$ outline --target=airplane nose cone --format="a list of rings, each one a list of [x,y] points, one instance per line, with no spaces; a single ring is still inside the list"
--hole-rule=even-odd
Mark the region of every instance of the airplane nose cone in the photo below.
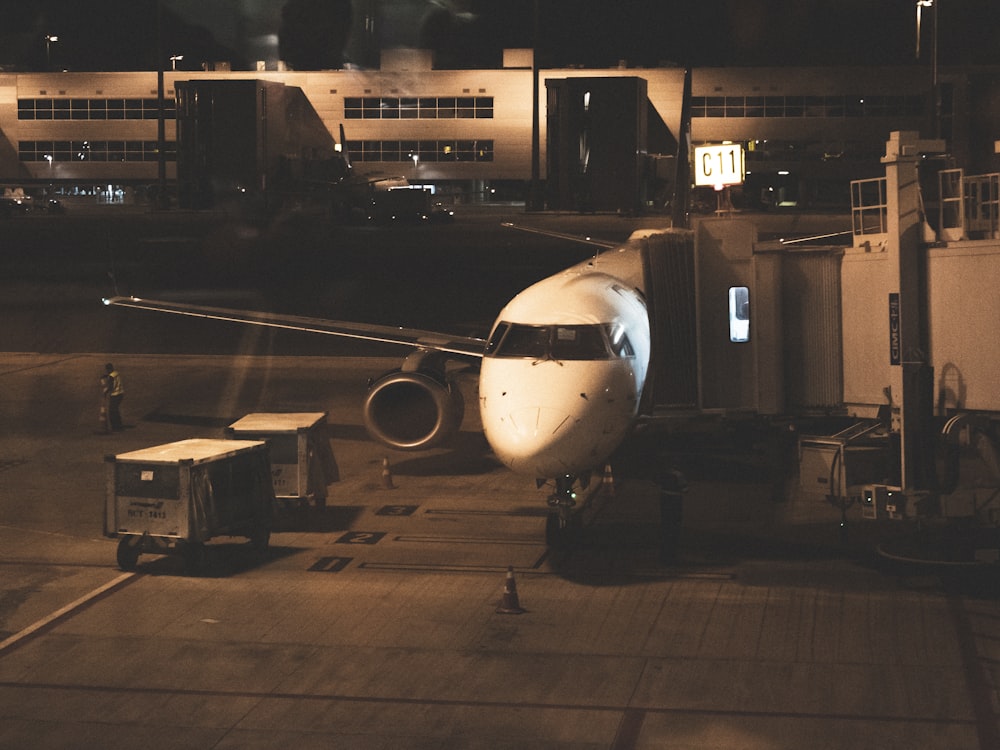
[[[526,468],[521,465],[528,461],[538,461],[540,457],[548,455],[551,461],[553,447],[557,446],[564,437],[569,435],[574,418],[563,410],[533,406],[520,408],[511,412],[501,420],[497,430],[490,436],[490,440],[499,458],[511,468]]]
[[[526,407],[514,411],[509,415],[510,425],[515,434],[526,441],[546,441],[553,437],[571,421],[571,416],[557,409],[542,407]]]

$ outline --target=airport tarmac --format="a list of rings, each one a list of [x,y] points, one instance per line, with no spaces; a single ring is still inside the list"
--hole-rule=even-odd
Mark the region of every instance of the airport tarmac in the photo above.
[[[847,542],[840,537],[838,511],[814,497],[782,492],[721,456],[692,482],[685,500],[684,532],[676,565],[659,564],[656,492],[637,482],[600,483],[578,548],[553,552],[544,543],[545,491],[497,466],[477,429],[473,377],[463,379],[469,405],[459,447],[414,454],[387,451],[366,438],[360,422],[365,381],[398,363],[382,358],[61,352],[0,354],[0,487],[0,748],[512,748],[655,748],[769,750],[780,748],[1000,748],[1000,600],[963,591],[932,573],[880,571],[870,552],[880,527],[863,524],[852,507]],[[283,512],[263,561],[242,538],[213,540],[206,574],[187,576],[179,559],[144,555],[133,574],[115,565],[115,541],[102,537],[105,456],[189,437],[221,437],[224,426],[254,411],[326,411],[341,480],[330,485],[327,508]],[[108,435],[98,431],[98,375],[110,355],[124,376],[126,430]],[[521,614],[498,613],[511,567]]]

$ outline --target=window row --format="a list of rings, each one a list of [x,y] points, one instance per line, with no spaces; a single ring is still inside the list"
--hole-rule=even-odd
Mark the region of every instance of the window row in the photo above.
[[[368,140],[348,142],[348,148],[354,161],[383,162],[425,161],[430,162],[490,162],[494,160],[493,140],[435,140],[405,141],[389,140],[385,141]]]
[[[158,141],[20,141],[18,145],[18,157],[21,162],[31,162],[56,161],[60,162],[77,161],[110,162],[146,162],[159,161]],[[168,141],[165,145],[165,158],[169,161],[176,161],[176,142]]]
[[[692,117],[708,118],[817,117],[831,118],[856,117],[921,116],[924,111],[924,97],[920,95],[894,95],[863,97],[862,96],[739,96],[691,97]]]
[[[345,119],[486,119],[493,118],[493,97],[344,97]]]
[[[18,120],[154,120],[158,118],[158,100],[154,98],[93,98],[39,98],[37,99],[18,99]],[[164,119],[176,119],[176,107],[173,99],[164,99]]]

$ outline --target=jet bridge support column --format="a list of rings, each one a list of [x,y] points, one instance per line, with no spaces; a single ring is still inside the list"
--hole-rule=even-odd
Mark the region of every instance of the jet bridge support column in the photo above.
[[[923,154],[944,152],[946,146],[942,140],[921,140],[914,131],[894,131],[890,136],[882,162],[886,170],[886,197],[889,274],[888,294],[890,337],[891,390],[898,405],[898,423],[893,425],[900,437],[900,478],[902,491],[929,489],[921,471],[923,447],[934,429],[931,424],[933,375],[930,364],[924,293],[923,223],[918,168]]]

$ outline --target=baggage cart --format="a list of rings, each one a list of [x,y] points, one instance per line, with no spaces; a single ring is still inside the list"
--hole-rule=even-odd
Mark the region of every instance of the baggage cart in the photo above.
[[[226,428],[226,436],[236,439],[265,440],[269,446],[273,487],[276,499],[285,503],[306,506],[311,502],[319,509],[326,505],[328,484],[339,480],[339,473],[330,444],[325,412],[295,413],[252,413],[246,415]]]
[[[188,572],[198,572],[204,564],[205,543],[216,536],[240,536],[249,538],[255,550],[265,552],[269,543],[274,505],[267,445],[264,441],[243,441],[195,438],[106,457],[106,494],[104,520],[104,536],[118,538],[117,561],[122,570],[134,570],[142,553],[182,554]]]

